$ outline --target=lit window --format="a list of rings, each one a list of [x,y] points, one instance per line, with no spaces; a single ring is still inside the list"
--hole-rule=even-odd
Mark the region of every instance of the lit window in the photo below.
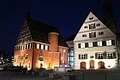
[[[28,48],[28,43],[27,45],[27,50]]]
[[[28,59],[28,54],[23,55],[25,56],[25,59]]]
[[[48,46],[46,44],[45,49],[46,50],[48,50]]]
[[[37,43],[36,48],[39,49],[40,45],[38,44]]]
[[[100,41],[98,42],[97,43],[98,46],[102,46],[102,41]]]
[[[89,44],[89,47],[93,47],[93,43],[91,41]]]
[[[81,48],[85,48],[85,43],[81,43]]]
[[[69,61],[73,61],[73,57],[69,57]]]
[[[63,50],[64,54],[66,50],[64,48]]]
[[[43,50],[44,49],[44,45],[41,44],[41,49]]]
[[[21,46],[23,51],[24,47],[24,46]]]
[[[30,50],[32,47],[31,42],[30,44]]]
[[[106,41],[106,44],[107,46],[111,46],[112,44],[111,40],[107,40],[109,41]]]

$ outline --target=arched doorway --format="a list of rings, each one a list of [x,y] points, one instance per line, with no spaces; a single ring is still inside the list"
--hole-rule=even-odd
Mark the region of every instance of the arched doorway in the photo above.
[[[98,69],[102,69],[105,68],[105,63],[101,61],[99,62],[98,63]]]
[[[94,68],[94,60],[90,60],[90,68]]]
[[[86,69],[86,63],[85,62],[81,62],[80,65],[80,69]]]

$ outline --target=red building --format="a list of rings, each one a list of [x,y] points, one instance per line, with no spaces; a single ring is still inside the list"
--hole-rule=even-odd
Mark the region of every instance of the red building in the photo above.
[[[23,26],[21,28],[17,43],[16,42],[14,53],[14,61],[13,65],[16,66],[22,66],[27,68],[28,70],[33,69],[37,69],[41,67],[48,69],[53,69],[55,67],[59,67],[61,65],[67,65],[68,63],[68,49],[67,45],[61,36],[56,28],[32,19],[31,19],[29,15],[27,15],[24,22]]]

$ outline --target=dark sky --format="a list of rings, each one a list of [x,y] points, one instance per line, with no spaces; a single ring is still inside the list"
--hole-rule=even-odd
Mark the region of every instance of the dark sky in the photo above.
[[[0,37],[1,35],[0,42],[0,50],[4,50],[9,54],[11,54],[13,50],[15,43],[16,42],[19,30],[22,25],[24,21],[25,14],[28,10],[31,12],[31,16],[32,18],[48,24],[57,27],[58,29],[61,33],[64,38],[76,33],[84,21],[88,14],[90,10],[100,19],[102,19],[102,9],[103,9],[102,5],[104,0],[1,0],[0,3]],[[120,25],[120,4],[119,0],[111,0],[112,5],[113,9],[114,16],[116,17],[117,23],[118,28]],[[118,29],[120,29],[119,27]]]

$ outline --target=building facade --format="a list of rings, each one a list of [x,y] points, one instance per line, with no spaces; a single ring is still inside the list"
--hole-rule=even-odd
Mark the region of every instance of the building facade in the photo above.
[[[67,44],[66,44],[56,28],[32,19],[31,19],[29,14],[27,14],[27,15],[24,22],[23,26],[21,28],[17,43],[16,43],[14,51],[14,60],[13,65],[16,66],[22,66],[23,68],[27,68],[28,70],[33,69],[37,69],[41,68],[52,69],[55,67],[63,66],[68,64],[68,49]]]
[[[119,42],[115,33],[111,30],[110,29],[110,28],[105,25],[91,12],[90,12],[80,29],[76,36],[74,40],[74,69],[93,69],[106,68],[110,69],[113,68],[117,68],[115,67],[119,66]]]
[[[75,37],[75,35],[73,35],[65,39],[66,42],[69,48],[68,51],[68,63],[69,67],[72,67],[73,69],[74,59],[74,45],[73,41]]]

